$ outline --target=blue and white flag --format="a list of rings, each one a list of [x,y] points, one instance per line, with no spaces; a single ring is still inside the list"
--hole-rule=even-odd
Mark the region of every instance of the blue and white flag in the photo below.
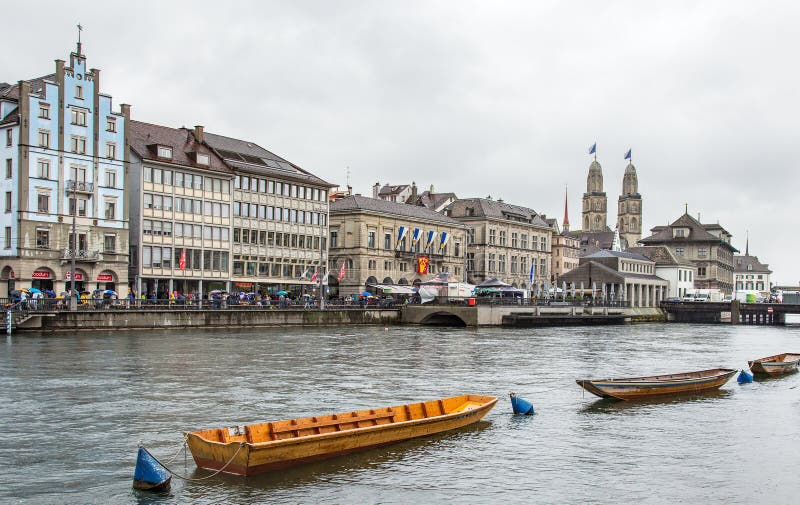
[[[441,236],[439,248],[441,250],[445,248],[450,237],[448,233],[443,231],[442,233],[441,231]]]
[[[406,236],[408,231],[408,228],[404,226],[400,226],[398,232],[397,240],[396,244],[396,248],[399,248],[401,243]]]
[[[432,246],[434,239],[436,234],[435,231],[429,231],[427,237],[427,239],[425,243],[425,248],[428,248]]]
[[[529,283],[532,284],[534,279],[535,267],[534,263],[533,265],[532,263],[529,274]]]
[[[625,155],[624,159],[631,159],[631,156],[632,152],[630,148]]]
[[[415,228],[412,237],[412,244],[415,248],[418,243],[421,237],[422,232],[419,228]]]
[[[596,153],[596,141],[591,147],[589,151],[589,154],[593,154]]]

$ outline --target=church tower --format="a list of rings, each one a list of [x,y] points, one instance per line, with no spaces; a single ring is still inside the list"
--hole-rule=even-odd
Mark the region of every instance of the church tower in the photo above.
[[[642,235],[642,198],[638,191],[638,181],[636,169],[630,161],[625,170],[623,181],[622,193],[619,198],[618,211],[618,229],[622,243],[623,248],[636,246]]]
[[[606,194],[603,190],[603,179],[601,166],[596,159],[590,164],[587,180],[587,191],[583,196],[583,208],[582,212],[583,222],[583,232],[598,232],[607,230],[607,199]]]

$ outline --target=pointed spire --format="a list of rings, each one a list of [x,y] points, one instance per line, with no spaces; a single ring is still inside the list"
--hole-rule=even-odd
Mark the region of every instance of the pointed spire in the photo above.
[[[747,230],[746,233],[746,247],[745,256],[749,256],[749,230]]]
[[[81,46],[82,46],[80,38],[83,27],[79,22],[77,25],[78,32],[77,49],[77,55],[80,56],[82,55],[81,50]]]
[[[565,188],[565,203],[564,208],[563,231],[568,233],[569,229],[568,206],[568,194],[566,186]]]

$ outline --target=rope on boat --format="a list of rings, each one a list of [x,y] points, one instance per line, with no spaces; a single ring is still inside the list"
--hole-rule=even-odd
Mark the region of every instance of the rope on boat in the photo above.
[[[184,435],[183,441],[180,448],[178,450],[172,457],[165,461],[166,465],[170,463],[176,459],[178,455],[185,451],[187,444],[186,446],[188,439],[188,435]],[[140,441],[139,446],[143,447],[143,446]]]
[[[142,447],[148,454],[168,472],[172,475],[180,479],[187,481],[203,481],[213,477],[224,471],[235,458],[241,450],[246,444],[245,442],[241,442],[238,448],[230,459],[226,462],[224,466],[215,472],[207,476],[200,478],[192,478],[181,475],[172,470],[154,456],[146,447]]]

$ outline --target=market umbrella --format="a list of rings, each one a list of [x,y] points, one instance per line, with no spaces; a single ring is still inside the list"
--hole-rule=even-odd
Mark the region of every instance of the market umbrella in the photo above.
[[[41,293],[41,290],[37,288],[33,287],[29,289],[29,292],[33,294],[37,293]]]
[[[281,295],[285,295],[283,296],[290,294],[287,291],[283,290],[279,291],[276,294],[280,296]]]

